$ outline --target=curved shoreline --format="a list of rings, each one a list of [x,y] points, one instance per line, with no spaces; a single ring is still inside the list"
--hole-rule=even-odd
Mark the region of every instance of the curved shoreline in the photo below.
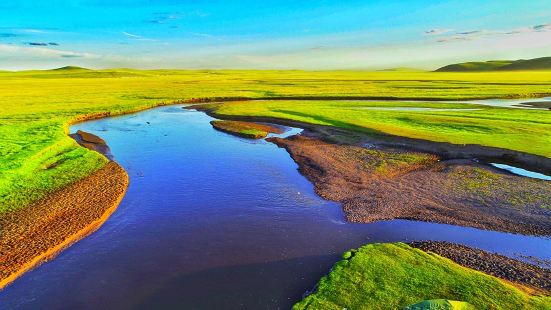
[[[63,250],[97,230],[110,216],[117,208],[125,195],[129,180],[127,173],[115,161],[108,164],[91,175],[61,190],[54,192],[46,198],[32,205],[1,218],[2,232],[0,239],[0,250],[2,265],[0,272],[0,289],[4,288],[26,272],[53,258]],[[30,242],[21,242],[26,239]]]
[[[519,288],[530,288],[526,292],[534,294],[541,293],[547,295],[551,295],[551,269],[544,268],[494,253],[463,245],[444,241],[415,241],[408,244],[409,246],[420,249],[426,252],[432,252],[443,257],[445,257],[464,267],[479,271],[518,285]]]
[[[210,97],[192,98],[184,100],[180,103],[190,103],[194,104],[203,103],[210,103],[230,101],[250,101],[273,100],[317,100],[324,101],[357,100],[364,100],[369,101],[373,100],[396,101],[429,101],[433,102],[442,101],[458,101],[456,102],[465,101],[480,100],[503,99],[528,99],[526,100],[543,98],[551,96],[551,93],[536,93],[529,97],[521,95],[511,95],[499,97],[491,96],[486,96],[463,98],[447,98],[425,97],[406,97],[384,96],[288,96],[266,97]]]
[[[370,223],[383,220],[401,219],[449,224],[491,230],[537,236],[551,236],[551,211],[541,207],[550,203],[551,183],[541,180],[531,179],[499,172],[495,169],[464,160],[442,160],[436,156],[426,153],[413,152],[387,148],[367,148],[326,142],[306,135],[299,135],[284,139],[271,137],[267,140],[286,150],[299,167],[299,172],[312,182],[316,193],[326,199],[341,203],[347,221],[355,223]]]
[[[85,183],[96,175],[101,173],[113,165],[120,168],[117,178],[122,185],[122,189],[110,197],[115,199],[108,204],[100,216],[88,223],[82,228],[66,236],[62,241],[52,245],[46,250],[28,259],[14,271],[5,276],[0,275],[0,290],[11,283],[26,272],[53,258],[63,250],[97,230],[110,216],[117,208],[124,196],[129,182],[128,174],[116,162],[110,162],[92,174],[72,184],[46,196],[42,199],[23,208],[3,215],[0,219],[0,223],[5,221],[5,218],[12,218],[14,213],[25,213],[29,209],[62,193],[68,193],[79,184]],[[395,100],[438,101],[445,100],[438,98],[408,98],[367,96],[361,97],[323,96],[317,97],[283,97],[236,98],[238,97],[187,99],[161,102],[129,109],[112,112],[109,111],[80,115],[66,122],[63,126],[64,133],[68,135],[70,126],[79,123],[91,120],[140,112],[150,109],[169,105],[202,103],[207,102],[242,100]],[[267,122],[283,125],[306,128],[316,131],[332,130],[343,131],[350,135],[351,132],[334,127],[311,124],[289,120],[266,117],[249,117],[245,116],[232,118],[218,115],[208,111],[203,111],[208,115],[222,119]],[[528,159],[541,157],[548,162],[543,166],[551,172],[551,161],[545,157],[503,149],[491,148],[501,152],[512,152],[527,156]],[[456,99],[445,99],[449,101],[495,99],[494,97],[478,97],[480,98]],[[3,264],[0,271],[6,270],[4,255],[0,246],[0,260]],[[403,137],[388,135],[388,137],[395,137],[404,141],[417,140]],[[5,237],[4,230],[4,225],[2,225],[2,235],[0,235],[0,245],[2,245],[1,240]],[[522,96],[507,96],[498,99],[522,98]],[[551,95],[548,93],[542,94],[527,99]],[[454,145],[447,143],[424,141],[430,143]]]
[[[198,110],[214,118],[225,120],[253,122],[263,122],[286,126],[303,128],[308,130],[317,137],[323,140],[335,143],[340,143],[354,145],[369,144],[386,147],[397,148],[414,151],[429,153],[440,156],[444,159],[467,159],[476,158],[484,160],[487,159],[496,159],[511,163],[517,164],[524,168],[546,174],[551,175],[551,159],[541,155],[532,154],[508,149],[474,144],[455,144],[447,142],[440,142],[406,137],[384,133],[379,133],[373,134],[345,129],[327,125],[315,124],[299,121],[274,117],[229,115],[219,114],[199,104],[187,106],[185,108]]]

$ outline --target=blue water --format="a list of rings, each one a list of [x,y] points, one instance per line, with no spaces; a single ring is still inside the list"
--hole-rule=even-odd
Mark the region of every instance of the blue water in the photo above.
[[[505,170],[513,174],[514,174],[531,178],[532,178],[551,181],[551,176],[536,172],[517,167],[512,166],[504,164],[496,163],[491,163],[491,165],[500,169]]]
[[[208,122],[212,119],[204,114],[172,105],[130,115],[87,122],[72,127],[71,132],[81,129],[99,135],[107,141],[116,160],[129,172],[131,182],[126,195],[116,212],[97,232],[74,245],[49,262],[24,275],[0,293],[0,309],[159,309],[163,308],[198,309],[286,309],[301,298],[302,294],[313,287],[321,276],[327,273],[343,251],[371,242],[408,241],[428,239],[452,241],[515,257],[522,255],[551,260],[551,239],[533,237],[439,224],[399,220],[369,224],[346,224],[339,204],[319,199],[308,181],[297,172],[297,167],[286,151],[264,141],[250,141],[213,130]]]

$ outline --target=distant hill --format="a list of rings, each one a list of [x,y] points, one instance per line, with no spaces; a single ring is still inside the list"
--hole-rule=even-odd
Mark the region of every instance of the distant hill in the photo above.
[[[543,58],[538,58],[526,60],[518,60],[507,66],[499,68],[499,70],[551,70],[551,57],[541,57]]]
[[[473,72],[496,71],[508,71],[531,70],[551,70],[551,57],[541,57],[543,58],[538,58],[526,60],[496,60],[481,62],[468,62],[448,65],[435,70],[437,72]]]
[[[378,70],[376,71],[391,72],[421,72],[426,70],[406,67],[398,67],[396,68],[391,68]]]
[[[82,68],[84,67],[72,66],[66,66],[62,67],[49,70],[51,71],[89,71],[92,69]]]

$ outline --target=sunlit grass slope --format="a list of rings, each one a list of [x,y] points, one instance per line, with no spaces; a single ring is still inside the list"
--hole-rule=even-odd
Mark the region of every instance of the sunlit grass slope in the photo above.
[[[88,175],[103,166],[106,160],[99,155],[81,148],[66,136],[68,123],[84,115],[109,112],[114,114],[137,110],[180,99],[212,97],[234,97],[325,96],[342,97],[350,96],[412,98],[440,98],[447,99],[493,97],[534,97],[551,93],[551,76],[550,72],[482,73],[475,74],[469,73],[387,72],[364,72],[242,71],[187,71],[167,70],[145,71],[125,69],[103,70],[97,71],[71,67],[59,70],[14,72],[0,72],[0,212],[25,206],[51,192]],[[503,113],[498,110],[484,112],[494,123],[481,125],[473,118],[472,131],[481,126],[481,131],[491,128],[488,133],[519,130],[527,137],[538,134],[543,144],[548,138],[541,129],[547,122],[547,114],[534,115],[518,110]],[[346,118],[344,122],[366,124],[371,114],[367,111],[355,110],[345,106],[353,103],[314,103],[310,105],[282,103],[282,107],[262,107],[256,103],[251,103],[251,108],[292,117],[292,113],[271,111],[276,109],[296,112],[295,116],[310,112],[314,116],[334,113],[342,107]],[[385,125],[396,134],[412,135],[420,126],[411,125],[407,115],[402,114],[401,119]],[[439,139],[450,134],[450,129],[443,124],[455,121],[458,117],[448,116],[431,125],[435,118],[413,118],[414,122],[423,122],[441,131]],[[524,122],[533,121],[534,126],[506,127],[514,125],[509,118],[516,118]],[[544,149],[524,143],[524,150],[548,155]],[[488,138],[479,143],[486,143],[492,139]],[[462,134],[452,132],[457,138]]]
[[[374,244],[365,246],[357,250],[347,252],[343,255],[343,259],[334,266],[330,274],[320,280],[316,291],[294,306],[295,310],[308,309],[401,309],[424,300],[435,299],[447,299],[467,302],[477,309],[549,309],[551,305],[551,297],[531,296],[516,288],[494,277],[461,266],[448,259],[416,249],[401,243],[394,244]]]
[[[253,102],[229,102],[221,105],[213,104],[212,108],[217,114],[230,116],[239,115],[260,116],[290,119],[303,122],[340,127],[360,131],[385,133],[419,139],[460,144],[477,144],[514,150],[551,157],[551,111],[503,108],[461,103],[409,102],[314,101],[255,101]]]

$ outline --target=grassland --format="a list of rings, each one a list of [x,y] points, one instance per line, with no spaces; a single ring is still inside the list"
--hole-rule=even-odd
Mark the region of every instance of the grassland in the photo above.
[[[371,244],[357,250],[345,252],[342,260],[336,263],[329,275],[321,279],[315,292],[294,306],[295,310],[302,309],[401,309],[424,300],[433,299],[447,299],[467,302],[477,309],[548,309],[551,305],[551,297],[531,296],[511,285],[491,276],[461,266],[448,259],[413,248],[405,244]]]
[[[551,112],[535,110],[525,110],[458,103],[412,102],[388,102],[328,101],[271,101],[233,102],[209,105],[213,112],[221,116],[257,116],[287,119],[308,123],[333,126],[370,133],[383,133],[433,141],[460,144],[477,144],[514,150],[543,156],[551,157]]]
[[[482,73],[379,72],[344,71],[322,72],[287,71],[180,71],[168,70],[146,71],[124,69],[95,71],[76,68],[66,68],[61,70],[14,72],[0,72],[0,213],[25,206],[98,170],[106,164],[106,159],[77,145],[67,134],[69,123],[87,118],[126,113],[190,98],[225,97],[269,98],[280,97],[425,98],[439,99],[536,97],[551,94],[551,74],[547,72]],[[364,130],[378,130],[406,136],[463,143],[476,143],[513,148],[550,157],[549,116],[540,112],[486,108],[480,111],[424,113],[382,112],[362,109],[366,103],[317,101],[308,103],[300,102],[250,102],[220,106],[220,113],[265,114]],[[456,106],[432,103],[432,106]],[[400,106],[413,104],[400,102]]]

